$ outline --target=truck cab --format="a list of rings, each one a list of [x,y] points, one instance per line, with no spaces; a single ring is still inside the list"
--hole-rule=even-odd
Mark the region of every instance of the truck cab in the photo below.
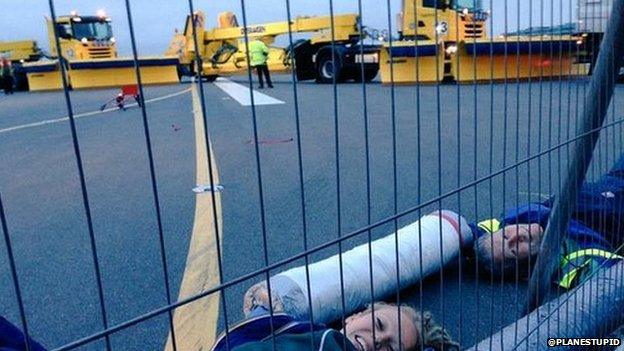
[[[51,52],[52,57],[59,57],[54,36],[55,28],[58,33],[62,55],[65,59],[72,60],[108,58],[113,58],[117,57],[117,51],[114,37],[112,32],[111,19],[103,13],[99,13],[95,16],[80,16],[73,12],[68,16],[61,16],[57,17],[55,22],[48,18],[47,21]]]
[[[401,39],[412,40],[440,40],[454,42],[475,38],[482,38],[486,37],[485,22],[488,14],[482,10],[481,0],[403,0],[402,11],[399,15],[400,19],[399,35]]]

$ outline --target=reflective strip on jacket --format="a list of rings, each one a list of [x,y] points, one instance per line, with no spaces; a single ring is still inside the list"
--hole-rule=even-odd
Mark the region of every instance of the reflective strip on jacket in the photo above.
[[[602,268],[609,268],[618,261],[624,259],[624,257],[605,250],[597,249],[583,249],[575,251],[563,257],[560,264],[560,270],[561,274],[558,283],[562,288],[569,289],[577,285]]]

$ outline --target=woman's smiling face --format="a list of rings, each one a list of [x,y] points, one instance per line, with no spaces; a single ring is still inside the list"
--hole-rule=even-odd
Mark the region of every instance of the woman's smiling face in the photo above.
[[[401,317],[401,333],[399,341],[399,307],[395,305],[377,305],[374,310],[374,321],[372,310],[368,310],[348,317],[345,321],[345,327],[342,331],[356,349],[360,351],[372,351],[377,350],[390,351],[409,350],[414,348],[418,341],[418,335],[415,323],[408,312],[402,309],[400,313]]]

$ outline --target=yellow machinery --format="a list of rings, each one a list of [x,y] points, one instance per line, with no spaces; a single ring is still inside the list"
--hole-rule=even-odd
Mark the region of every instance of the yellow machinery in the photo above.
[[[470,0],[403,0],[402,12],[399,17],[400,21],[399,40],[382,45],[380,56],[380,63],[382,83],[432,83],[446,81],[469,82],[510,79],[525,79],[533,77],[554,77],[577,71],[572,69],[576,52],[577,38],[570,36],[488,38],[486,26],[487,13],[481,10],[480,1]]]
[[[356,14],[335,15],[333,19],[329,16],[315,17],[299,17],[290,22],[290,30],[294,33],[314,32],[310,39],[297,41],[287,48],[270,47],[267,64],[272,71],[281,71],[290,70],[295,62],[294,69],[299,80],[314,79],[318,82],[325,83],[333,82],[335,73],[337,81],[352,79],[362,79],[360,61],[365,63],[364,80],[372,80],[378,73],[378,47],[360,44],[362,36],[358,29],[359,19]],[[205,17],[200,11],[192,16],[188,16],[184,32],[176,34],[169,47],[167,54],[178,54],[184,75],[197,75],[197,69],[195,59],[195,46],[193,40],[193,25],[195,25],[199,46],[199,54],[203,60],[202,74],[210,79],[220,76],[246,72],[248,66],[244,38],[246,33],[249,40],[260,39],[270,46],[277,36],[287,34],[289,30],[289,22],[277,22],[249,26],[245,28],[240,26],[234,14],[230,12],[221,13],[218,17],[219,27],[208,30],[204,29]],[[334,29],[332,46],[332,24]]]
[[[62,89],[61,63],[64,65],[70,87],[76,89],[86,88],[113,87],[137,84],[133,58],[119,58],[111,26],[111,18],[100,12],[95,16],[80,16],[73,12],[68,16],[58,16],[55,22],[47,18],[47,27],[51,50],[49,60],[42,60],[30,63],[24,63],[23,67],[28,79],[28,83],[30,91]],[[147,57],[138,59],[141,72],[142,84],[156,84],[175,83],[179,81],[177,70],[178,60],[174,57]],[[60,52],[58,52],[55,37],[55,31],[59,38]]]
[[[294,69],[299,80],[314,79],[318,82],[328,83],[347,79],[371,81],[380,69],[382,83],[433,83],[445,81],[470,82],[510,79],[528,79],[532,77],[557,77],[571,74],[585,74],[575,64],[577,42],[579,38],[568,35],[556,36],[488,38],[486,24],[488,13],[482,10],[480,0],[403,0],[399,23],[398,38],[379,46],[361,44],[366,33],[360,33],[358,16],[354,14],[336,15],[333,20],[329,16],[297,18],[290,23],[292,33],[304,32],[314,33],[310,39],[298,41],[288,48],[271,47],[267,63],[273,72]],[[270,45],[274,43],[276,36],[289,33],[289,22],[279,22],[241,27],[231,12],[219,14],[217,28],[204,30],[205,19],[203,13],[199,12],[192,16],[188,16],[184,33],[176,33],[167,53],[179,56],[181,74],[196,75],[195,48],[193,40],[193,24],[197,30],[199,55],[202,59],[202,73],[208,78],[245,72],[247,67],[244,39],[246,33],[250,40],[259,39]],[[331,29],[333,24],[334,40],[332,45]],[[361,76],[361,63],[366,72]]]
[[[32,40],[21,40],[19,41],[0,41],[0,57],[5,58],[11,61],[13,67],[14,81],[16,90],[27,90],[27,82],[26,75],[21,66],[26,62],[30,62],[38,60],[42,57],[42,52],[38,47],[36,41]]]
[[[8,41],[6,42],[0,41],[0,56],[7,58],[14,63],[37,60],[40,58],[40,51],[37,45],[36,41],[30,40],[22,40],[20,41]]]

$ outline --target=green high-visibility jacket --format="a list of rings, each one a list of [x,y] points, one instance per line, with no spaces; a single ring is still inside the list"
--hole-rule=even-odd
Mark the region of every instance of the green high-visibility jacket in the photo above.
[[[255,66],[262,65],[266,64],[269,52],[269,48],[262,41],[258,40],[254,40],[248,43],[249,47],[250,64],[252,67]]]

